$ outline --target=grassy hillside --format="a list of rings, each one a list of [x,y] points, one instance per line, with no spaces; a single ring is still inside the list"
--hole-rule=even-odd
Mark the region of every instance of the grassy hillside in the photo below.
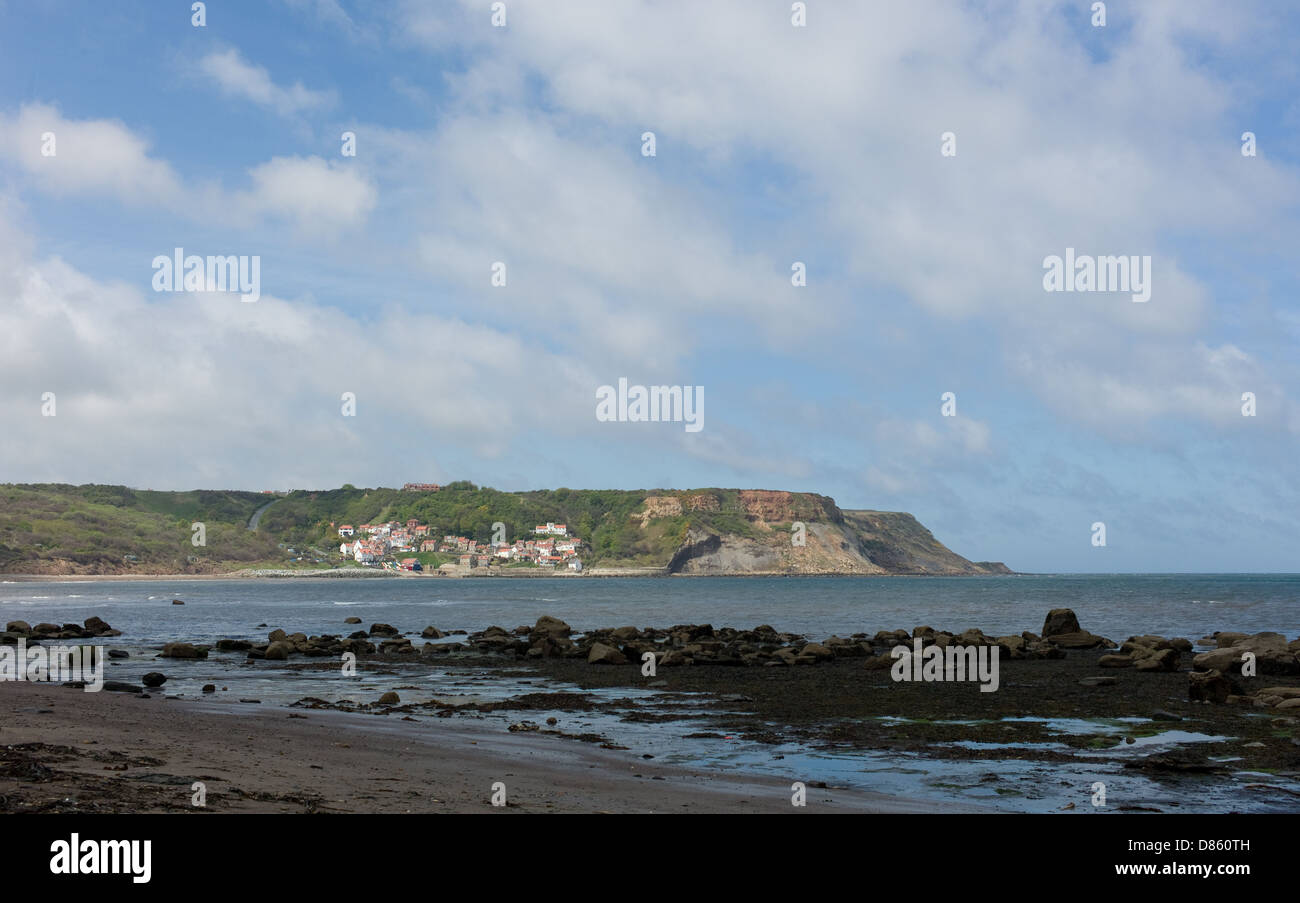
[[[680,573],[989,573],[995,569],[974,564],[947,549],[910,515],[895,512],[841,511],[829,497],[808,493],[729,489],[665,490],[543,490],[508,493],[459,481],[429,494],[381,488],[296,491],[282,497],[236,491],[153,492],[117,486],[0,485],[0,573],[205,573],[256,565],[286,566],[293,550],[338,550],[337,525],[416,520],[429,525],[434,539],[449,534],[490,542],[496,522],[504,525],[506,540],[532,537],[534,525],[557,521],[585,542],[580,556],[588,567],[668,567]],[[206,546],[191,545],[191,523],[205,524]],[[807,544],[797,545],[790,540],[796,524],[807,524]],[[247,528],[251,515],[269,502],[256,532]],[[433,568],[446,559],[430,553],[420,557]]]
[[[65,573],[114,573],[133,570],[156,573],[204,572],[223,562],[259,562],[278,558],[276,539],[245,529],[249,517],[267,498],[257,493],[230,491],[159,492],[134,490],[119,486],[21,485],[0,485],[0,572],[45,572],[48,563],[66,563]],[[206,547],[193,546],[191,523],[202,522],[206,529]]]

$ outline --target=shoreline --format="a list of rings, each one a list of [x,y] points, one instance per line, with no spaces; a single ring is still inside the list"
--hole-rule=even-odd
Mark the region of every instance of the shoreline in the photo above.
[[[160,812],[359,813],[464,812],[671,813],[801,812],[916,813],[992,811],[967,803],[941,803],[809,783],[805,808],[791,806],[791,780],[756,774],[658,764],[635,755],[536,733],[513,733],[482,724],[444,720],[411,724],[339,712],[206,702],[105,692],[92,694],[52,684],[0,683],[0,810],[7,812]],[[497,781],[506,784],[507,806],[495,808],[490,801]],[[206,804],[201,810],[191,805],[195,780],[205,784]]]
[[[235,572],[218,574],[115,574],[98,575],[80,574],[59,575],[43,574],[0,574],[0,583],[46,583],[112,581],[189,581],[234,580],[333,579],[498,579],[562,579],[567,580],[629,578],[648,579],[776,578],[834,577],[879,579],[886,578],[976,578],[1042,576],[1028,571],[1009,574],[880,574],[829,572],[746,572],[701,574],[643,573],[653,569],[609,569],[616,572],[599,573],[600,568],[584,573],[534,573],[451,574],[434,572],[420,573],[398,573],[382,570],[352,572],[357,569],[325,569],[313,571],[279,571],[264,573]]]

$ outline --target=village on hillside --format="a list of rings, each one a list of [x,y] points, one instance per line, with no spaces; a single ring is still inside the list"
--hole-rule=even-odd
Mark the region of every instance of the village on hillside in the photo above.
[[[412,518],[404,524],[396,522],[355,526],[348,524],[331,524],[343,541],[340,545],[340,556],[365,566],[382,567],[392,570],[423,571],[423,565],[417,557],[401,557],[404,552],[435,553],[456,556],[461,568],[484,568],[511,565],[550,568],[564,567],[576,572],[583,570],[579,555],[582,539],[569,535],[566,524],[548,523],[534,527],[534,538],[483,543],[463,536],[445,535],[440,541],[430,535],[430,527]]]

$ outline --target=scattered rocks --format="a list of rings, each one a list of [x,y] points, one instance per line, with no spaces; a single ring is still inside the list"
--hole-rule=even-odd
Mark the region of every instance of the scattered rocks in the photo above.
[[[1193,656],[1193,667],[1202,671],[1216,670],[1226,673],[1240,673],[1248,652],[1254,656],[1257,674],[1289,675],[1300,674],[1300,659],[1282,634],[1270,632],[1263,632],[1248,636],[1232,633],[1220,633],[1215,636],[1219,648]]]

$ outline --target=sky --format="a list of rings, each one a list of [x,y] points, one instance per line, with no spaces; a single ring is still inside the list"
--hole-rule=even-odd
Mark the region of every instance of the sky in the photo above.
[[[844,507],[910,511],[957,553],[1033,572],[1300,571],[1300,269],[1300,9],[1289,3],[1151,0],[1105,3],[1105,25],[1091,2],[926,2],[546,0],[363,3],[338,0],[84,2],[0,0],[0,482],[118,483],[148,489],[298,489],[468,480],[502,489],[744,487],[820,492]],[[1045,290],[1045,260],[1075,254],[1149,259],[1149,293]],[[597,393],[624,378],[630,386],[680,386],[704,403],[698,425],[598,418]],[[160,266],[181,247],[185,256],[234,256],[259,265],[255,302],[205,279],[185,291],[157,291]]]

